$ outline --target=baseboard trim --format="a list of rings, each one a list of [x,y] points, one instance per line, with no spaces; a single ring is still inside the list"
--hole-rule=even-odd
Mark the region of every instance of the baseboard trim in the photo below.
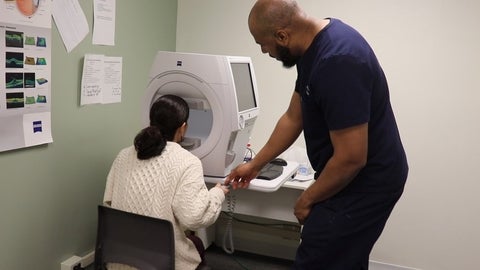
[[[384,263],[376,261],[370,260],[369,265],[369,269],[372,270],[421,270],[417,268],[413,268],[402,266],[392,264]]]

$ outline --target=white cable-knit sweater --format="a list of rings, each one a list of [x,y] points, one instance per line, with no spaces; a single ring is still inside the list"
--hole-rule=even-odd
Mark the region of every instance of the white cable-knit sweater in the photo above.
[[[215,187],[208,190],[204,182],[202,165],[199,159],[176,143],[169,141],[161,155],[147,160],[139,160],[136,156],[136,151],[133,146],[123,149],[116,158],[108,175],[104,197],[104,202],[110,202],[113,208],[148,216],[156,217],[169,220],[173,223],[175,234],[175,264],[177,270],[194,270],[199,264],[201,259],[194,245],[185,235],[186,230],[196,230],[213,224],[219,216],[225,196],[221,189]],[[120,269],[119,265],[112,266],[108,269]]]

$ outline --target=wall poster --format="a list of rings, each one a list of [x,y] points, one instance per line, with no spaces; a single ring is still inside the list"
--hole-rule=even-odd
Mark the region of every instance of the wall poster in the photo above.
[[[51,25],[51,10],[52,0],[0,0],[0,151],[4,151],[43,144],[52,142],[51,127]]]

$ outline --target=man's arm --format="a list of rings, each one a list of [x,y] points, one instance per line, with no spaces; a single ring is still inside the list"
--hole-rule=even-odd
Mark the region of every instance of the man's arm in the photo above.
[[[300,134],[303,128],[300,95],[296,92],[294,92],[291,98],[289,106],[285,113],[280,117],[268,141],[256,155],[254,159],[246,164],[242,164],[231,171],[225,182],[227,184],[232,182],[234,188],[246,188],[251,180],[257,176],[259,171],[270,161],[286,150],[289,146],[293,144]]]
[[[295,208],[295,214],[301,225],[308,216],[313,204],[323,201],[331,197],[340,191],[348,185],[365,165],[367,161],[368,145],[368,123],[344,129],[329,132],[334,151],[332,156],[329,160],[317,179],[309,188],[304,191],[297,201]]]
[[[278,121],[269,139],[262,149],[258,153],[253,161],[255,163],[261,168],[274,158],[278,156],[294,143],[300,134],[303,128],[300,95],[296,92],[294,92],[287,110]]]

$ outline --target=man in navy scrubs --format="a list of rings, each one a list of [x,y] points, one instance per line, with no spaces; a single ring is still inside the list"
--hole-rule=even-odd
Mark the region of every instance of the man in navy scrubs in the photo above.
[[[309,159],[316,172],[315,181],[298,199],[294,208],[294,213],[300,224],[304,225],[293,269],[336,269],[341,270],[368,269],[369,254],[380,235],[394,206],[402,194],[408,172],[407,160],[390,102],[388,84],[383,71],[372,49],[364,38],[355,30],[341,21],[333,18],[317,19],[310,17],[293,0],[258,0],[251,10],[248,22],[251,34],[263,52],[282,62],[284,67],[297,67],[297,78],[289,106],[279,120],[270,138],[253,160],[234,168],[225,182],[236,188],[247,188],[250,180],[256,177],[261,168],[292,145],[303,130]]]

